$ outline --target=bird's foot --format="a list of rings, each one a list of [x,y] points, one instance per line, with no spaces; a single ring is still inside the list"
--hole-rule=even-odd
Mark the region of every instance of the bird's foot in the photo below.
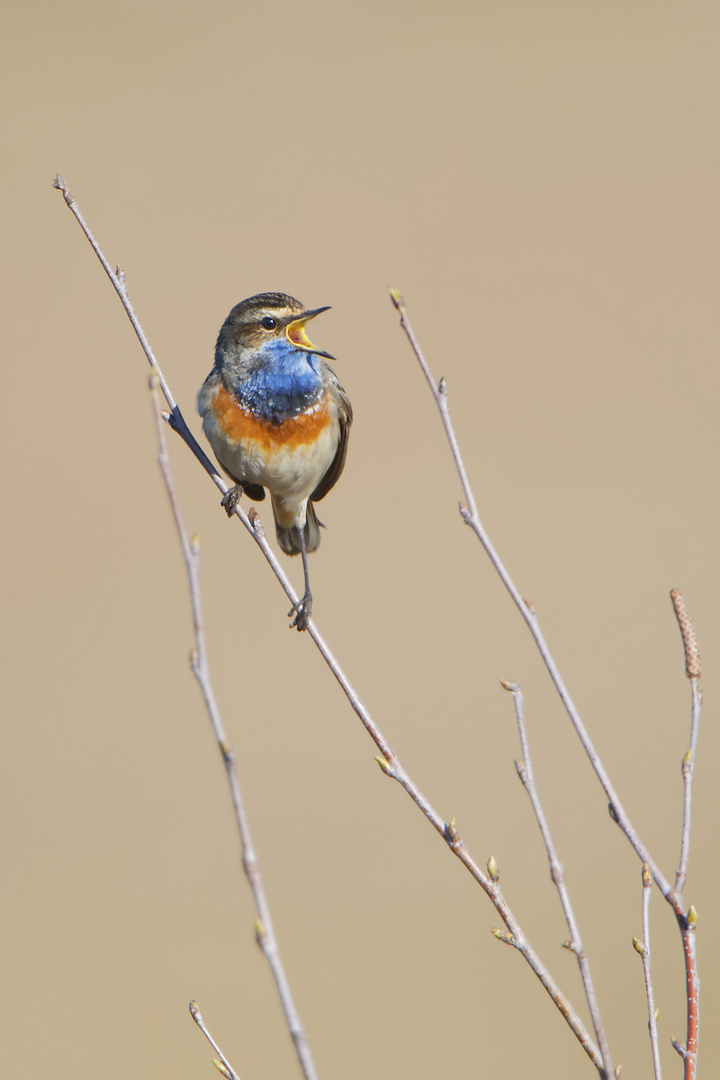
[[[243,494],[243,486],[238,483],[228,490],[221,500],[221,505],[225,510],[229,518],[233,516],[238,505],[240,499]]]
[[[312,594],[307,590],[303,597],[296,603],[292,607],[288,613],[289,617],[294,615],[294,618],[290,625],[292,629],[294,626],[298,631],[302,631],[306,630],[312,611]]]

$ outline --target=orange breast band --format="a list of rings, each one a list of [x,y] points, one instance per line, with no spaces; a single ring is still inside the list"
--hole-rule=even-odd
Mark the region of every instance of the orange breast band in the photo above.
[[[285,420],[278,424],[255,417],[236,403],[221,383],[212,401],[212,410],[221,431],[231,442],[252,443],[269,450],[285,446],[293,447],[312,444],[332,421],[327,410],[325,397],[309,412]]]

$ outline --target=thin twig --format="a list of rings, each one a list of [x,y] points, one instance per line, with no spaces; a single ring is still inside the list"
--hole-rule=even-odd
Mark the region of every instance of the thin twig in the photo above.
[[[695,1080],[697,1073],[697,1066],[699,1031],[699,979],[697,967],[696,946],[697,912],[692,904],[685,917],[678,916],[678,923],[681,930],[686,966],[687,1016],[687,1042],[683,1044],[672,1038],[673,1045],[683,1059],[685,1080]]]
[[[682,768],[684,787],[683,812],[683,824],[680,855],[674,890],[681,896],[686,882],[689,856],[693,776],[696,757],[700,714],[702,702],[702,692],[699,686],[699,679],[701,675],[701,664],[696,634],[683,596],[677,589],[673,589],[670,594],[683,639],[686,662],[686,673],[691,682],[692,702],[690,743],[689,748],[683,759]]]
[[[687,1039],[683,1055],[685,1064],[685,1080],[695,1080],[697,1073],[697,1062],[699,1038],[699,999],[700,983],[697,964],[696,937],[698,916],[695,907],[691,904],[685,916],[682,912],[676,914],[682,937],[686,971],[687,1017]]]
[[[581,1020],[529,943],[503,896],[496,878],[485,873],[470,855],[458,834],[454,822],[447,824],[413,782],[385,737],[375,724],[369,712],[311,619],[307,631],[335,677],[356,713],[381,753],[376,759],[384,772],[399,783],[489,897],[508,931],[492,931],[496,937],[517,949],[526,960],[602,1077],[606,1076],[601,1056]],[[198,459],[219,489],[225,493],[228,488],[191,433],[150,350],[143,345],[147,356],[158,372],[158,383],[171,410],[167,421]],[[141,342],[146,340],[128,297],[124,277],[114,273],[94,238],[64,180],[58,177],[53,185],[63,192],[65,200],[87,237],[121,299]],[[238,504],[235,512],[257,543],[289,598],[295,603],[297,597],[266,539],[259,516],[253,509],[247,516]]]
[[[204,1035],[218,1055],[220,1060],[212,1062],[215,1066],[227,1080],[240,1080],[240,1078],[230,1064],[220,1048],[208,1030],[204,1022],[196,1002],[192,1000],[189,1005],[189,1009],[192,1017],[198,1027]]]
[[[657,1016],[654,1000],[654,994],[651,973],[651,963],[649,913],[650,896],[652,888],[652,878],[649,867],[645,864],[642,871],[642,883],[643,887],[642,904],[642,925],[643,941],[633,938],[633,945],[642,959],[648,1009],[648,1021],[655,1080],[662,1080],[657,1025]]]
[[[164,428],[169,415],[163,412],[158,392],[160,383],[157,371],[153,366],[150,382],[158,442],[158,461],[172,511],[186,567],[191,604],[195,643],[191,656],[191,668],[200,687],[226,772],[231,794],[241,846],[243,868],[253,896],[257,912],[256,937],[271,969],[287,1024],[304,1077],[308,1080],[318,1080],[305,1029],[300,1021],[280,955],[261,874],[259,861],[252,838],[233,751],[229,748],[223,723],[215,697],[210,675],[206,646],[199,576],[200,545],[198,537],[188,538],[171,470]]]
[[[156,368],[161,388],[171,410],[175,408],[175,403],[167,383],[154,358],[152,350],[131,303],[125,285],[125,276],[120,266],[114,271],[94,237],[82,214],[78,205],[71,194],[63,177],[57,175],[52,186],[61,191],[67,205],[75,217],[107,274],[121,301],[150,364]]]
[[[550,865],[551,878],[557,889],[571,937],[566,947],[576,955],[598,1045],[608,1077],[613,1075],[612,1060],[586,953],[582,941],[567,887],[564,867],[557,854],[535,783],[524,712],[522,690],[517,684],[503,680],[501,686],[512,694],[521,746],[522,759],[515,762],[517,772],[530,799],[545,845]]]

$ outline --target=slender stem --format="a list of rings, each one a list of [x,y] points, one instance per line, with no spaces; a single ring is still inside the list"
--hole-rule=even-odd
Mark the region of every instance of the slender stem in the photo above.
[[[576,955],[588,1005],[607,1077],[614,1075],[610,1051],[590,971],[589,962],[583,945],[567,887],[564,867],[558,856],[536,787],[524,714],[522,689],[516,683],[502,682],[503,687],[512,694],[515,709],[522,754],[522,759],[515,763],[518,774],[529,797],[544,841],[550,865],[551,877],[557,889],[571,937],[566,947]]]
[[[222,1051],[207,1028],[205,1024],[196,1002],[192,1000],[189,1005],[190,1012],[193,1019],[197,1025],[218,1055],[222,1066],[222,1072],[226,1076],[226,1080],[240,1080],[240,1078],[230,1064]]]
[[[673,589],[670,594],[675,612],[682,635],[686,662],[686,673],[691,683],[692,706],[691,711],[691,727],[689,748],[683,759],[682,768],[684,787],[683,810],[683,824],[680,855],[675,884],[675,891],[681,899],[686,880],[689,855],[691,823],[692,788],[699,730],[699,723],[702,700],[702,692],[699,685],[699,679],[701,675],[701,663],[695,630],[689,615],[684,598],[678,589]]]
[[[459,837],[453,821],[448,825],[412,781],[312,621],[308,623],[307,631],[331,670],[356,713],[381,753],[377,760],[385,773],[399,783],[445,841],[450,849],[469,871],[493,903],[508,932],[494,931],[495,936],[517,949],[526,960],[602,1077],[606,1075],[600,1054],[582,1022],[530,945],[504,898],[496,878],[485,873],[470,855]],[[228,488],[192,435],[149,348],[142,346],[157,372],[157,383],[170,407],[170,413],[163,417],[188,446],[219,489],[225,493]],[[123,274],[114,274],[62,178],[58,177],[53,185],[60,190],[111,280],[142,343],[146,340],[128,297]],[[298,599],[267,541],[259,515],[253,509],[247,516],[238,504],[235,512],[255,540],[289,598],[294,602]],[[262,925],[257,931],[262,946]]]
[[[642,958],[649,1018],[648,1022],[655,1080],[662,1080],[654,994],[651,973],[651,960],[649,914],[650,895],[652,888],[652,878],[649,868],[645,863],[643,867],[642,880],[643,887],[642,904],[642,927],[643,939],[641,943],[634,939],[635,948]]]
[[[287,1024],[304,1077],[308,1080],[317,1080],[317,1075],[305,1030],[300,1021],[280,955],[261,874],[259,861],[252,838],[233,752],[229,749],[224,727],[211,682],[206,645],[199,576],[200,545],[197,537],[188,538],[171,470],[163,422],[169,415],[163,413],[158,392],[160,382],[157,370],[153,366],[150,382],[158,442],[158,461],[177,529],[187,573],[193,621],[195,644],[191,654],[191,667],[200,688],[223,761],[231,794],[241,846],[243,868],[253,896],[257,913],[256,937],[271,969]]]
[[[697,1065],[699,1034],[699,981],[696,950],[696,929],[697,917],[692,905],[687,916],[680,925],[682,936],[686,970],[687,1014],[687,1041],[684,1048],[685,1080],[695,1080],[697,1073]]]
[[[697,677],[692,677],[691,682],[692,705],[691,712],[691,727],[690,746],[684,758],[682,767],[684,786],[683,809],[683,827],[679,865],[676,877],[675,889],[682,892],[686,881],[689,856],[691,824],[692,791],[695,762],[696,758],[700,715],[702,704],[702,692]]]
[[[75,217],[108,276],[122,303],[149,362],[156,369],[161,388],[170,408],[175,409],[175,403],[167,383],[154,357],[148,340],[138,319],[127,292],[124,271],[119,267],[114,271],[94,237],[82,214],[78,205],[69,191],[65,179],[57,175],[52,186],[61,191],[67,205]]]
[[[692,711],[690,747],[684,757],[682,767],[684,784],[683,807],[683,826],[679,864],[674,890],[670,898],[682,936],[686,973],[687,1009],[687,1040],[684,1054],[685,1080],[695,1080],[697,1072],[697,1061],[699,1034],[699,978],[697,966],[696,937],[697,915],[692,905],[686,915],[683,893],[686,880],[689,855],[692,797],[692,785],[702,697],[697,675],[691,677]]]

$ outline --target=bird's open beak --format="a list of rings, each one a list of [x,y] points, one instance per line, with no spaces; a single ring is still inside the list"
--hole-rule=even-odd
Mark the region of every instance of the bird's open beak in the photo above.
[[[332,355],[316,348],[308,338],[305,329],[305,324],[310,320],[325,311],[329,310],[328,306],[305,312],[299,317],[288,324],[285,331],[288,341],[297,348],[307,351],[328,359],[335,360]]]

